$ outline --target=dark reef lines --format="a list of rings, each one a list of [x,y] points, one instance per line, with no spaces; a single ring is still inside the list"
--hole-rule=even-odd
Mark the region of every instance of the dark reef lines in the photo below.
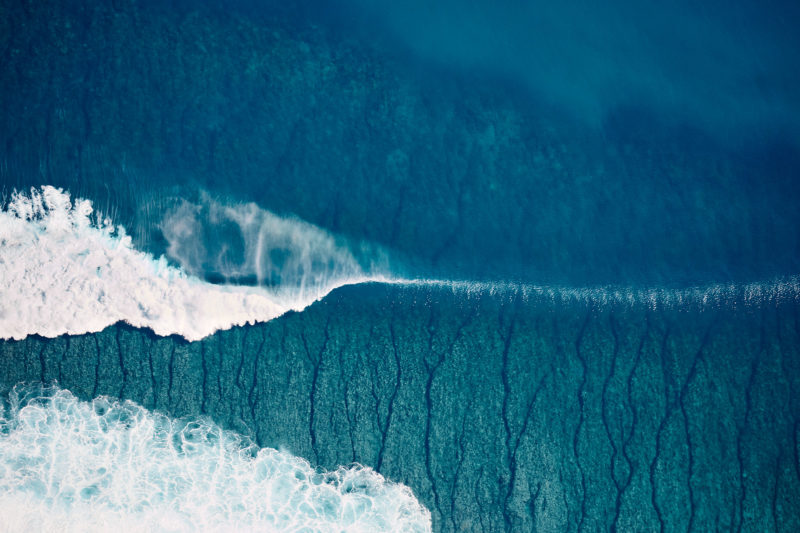
[[[446,290],[369,285],[342,289],[302,313],[292,313],[269,323],[229,330],[194,343],[120,325],[90,335],[46,339],[36,336],[0,343],[0,379],[7,387],[21,381],[55,381],[84,398],[105,394],[126,398],[174,416],[204,414],[265,446],[282,447],[328,469],[356,461],[374,468],[392,480],[407,484],[431,511],[436,531],[510,531],[681,530],[794,531],[800,529],[800,469],[797,443],[800,424],[800,333],[796,303],[687,311],[666,311],[634,306],[558,305],[519,298],[457,296]]]

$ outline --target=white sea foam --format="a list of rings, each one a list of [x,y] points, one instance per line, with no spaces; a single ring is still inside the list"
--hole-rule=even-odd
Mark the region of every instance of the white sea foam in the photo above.
[[[203,419],[175,420],[147,410],[129,401],[119,402],[103,397],[87,402],[77,400],[70,392],[52,387],[31,386],[13,388],[0,412],[0,531],[275,531],[422,532],[431,530],[430,513],[419,504],[408,487],[390,482],[367,467],[352,466],[325,473],[286,452],[246,445],[240,437]]]
[[[72,200],[67,192],[47,186],[28,194],[14,193],[9,203],[0,213],[0,337],[18,339],[34,334],[50,337],[99,331],[121,320],[137,327],[147,327],[160,335],[178,334],[190,340],[200,339],[220,329],[275,318],[290,310],[300,310],[338,286],[368,279],[354,262],[345,262],[346,268],[337,266],[347,252],[332,256],[323,276],[308,272],[302,278],[299,266],[294,268],[293,281],[301,284],[292,289],[219,285],[204,282],[168,264],[166,260],[136,250],[122,227],[94,214],[89,200]],[[317,241],[329,246],[327,253],[337,252],[331,242],[324,241],[322,230],[317,229]],[[303,232],[312,233],[308,224],[297,222]],[[291,223],[283,221],[282,232],[290,231]],[[318,265],[312,262],[307,264],[311,270]],[[298,236],[290,244],[300,243]]]

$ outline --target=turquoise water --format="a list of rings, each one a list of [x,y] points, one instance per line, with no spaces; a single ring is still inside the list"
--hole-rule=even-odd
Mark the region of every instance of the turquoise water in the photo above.
[[[792,531],[800,527],[798,304],[800,300],[800,160],[797,7],[782,2],[653,6],[616,2],[603,6],[473,3],[301,2],[288,5],[128,2],[74,6],[7,2],[0,7],[0,185],[0,376],[5,404],[0,429],[0,529],[52,529],[44,508],[76,530],[103,527],[84,518],[94,512],[110,523],[157,529],[287,528],[462,531],[703,530]],[[138,460],[147,448],[119,451],[153,426],[165,455],[155,471]],[[246,471],[255,465],[286,465],[289,476],[322,476],[287,487],[278,475],[249,478]],[[195,456],[170,443],[191,422],[204,427]],[[138,422],[115,427],[93,411],[100,401]],[[223,483],[211,457],[237,472],[236,483]],[[311,495],[270,508],[277,494],[305,494]],[[203,490],[219,494],[225,506],[195,498]],[[42,396],[26,409],[19,397]],[[360,480],[344,492],[342,479]]]

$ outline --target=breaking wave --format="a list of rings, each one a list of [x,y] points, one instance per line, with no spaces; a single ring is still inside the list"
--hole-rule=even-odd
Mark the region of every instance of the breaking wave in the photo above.
[[[278,226],[278,231],[258,233],[258,249],[263,251],[266,239],[279,236],[289,276],[270,287],[221,285],[205,282],[192,275],[195,264],[183,254],[176,255],[189,269],[189,274],[168,264],[167,260],[134,249],[124,228],[94,212],[90,201],[81,199],[72,200],[68,192],[47,185],[28,194],[15,192],[0,215],[0,337],[18,339],[34,334],[50,337],[99,331],[112,324],[123,321],[137,327],[146,327],[163,336],[177,334],[189,340],[196,340],[231,326],[270,320],[290,310],[301,310],[336,287],[370,279],[346,250],[336,248],[333,238],[305,222],[259,216]],[[191,228],[173,237],[173,251],[186,249]],[[270,279],[277,281],[279,268],[274,262],[269,270]],[[304,234],[315,238],[307,244],[302,240]],[[310,249],[320,244],[326,247],[321,251]],[[265,261],[252,257],[249,262]]]
[[[684,288],[615,286],[595,287],[542,286],[526,283],[490,282],[405,277],[386,273],[391,271],[385,253],[376,248],[362,248],[359,259],[346,242],[300,219],[279,217],[252,204],[222,204],[204,196],[198,204],[179,199],[166,213],[159,225],[167,243],[166,255],[181,267],[172,266],[164,256],[158,258],[134,248],[124,228],[95,212],[89,200],[72,200],[67,192],[46,185],[27,194],[15,192],[0,214],[0,338],[21,339],[33,333],[47,337],[94,332],[121,321],[136,327],[146,327],[163,336],[175,334],[194,341],[221,329],[271,320],[291,310],[300,311],[340,286],[371,282],[449,290],[468,296],[486,294],[557,303],[580,302],[601,305],[643,305],[651,308],[756,305],[800,300],[800,278],[791,277],[762,282],[715,284]]]
[[[101,396],[88,403],[57,387],[17,386],[5,397],[0,412],[0,531],[108,531],[118,528],[125,531],[283,531],[422,532],[431,530],[431,516],[407,487],[388,481],[371,469],[357,465],[326,472],[287,452],[252,446],[235,433],[223,430],[206,419],[173,419],[149,411],[129,401],[120,402]]]

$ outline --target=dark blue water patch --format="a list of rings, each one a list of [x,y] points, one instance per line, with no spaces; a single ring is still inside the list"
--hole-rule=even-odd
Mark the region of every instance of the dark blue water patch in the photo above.
[[[8,68],[3,68],[2,181],[5,188],[51,183],[88,197],[130,230],[138,246],[159,254],[167,247],[157,228],[170,199],[192,196],[199,190],[303,218],[349,238],[382,244],[402,259],[401,273],[451,278],[512,279],[534,283],[591,284],[681,284],[770,278],[798,273],[798,160],[791,128],[766,121],[743,137],[710,130],[699,115],[666,113],[664,107],[625,91],[620,102],[603,106],[593,127],[552,107],[529,91],[455,65],[417,69],[385,43],[371,43],[321,25],[304,27],[281,16],[250,16],[246,5],[225,15],[211,7],[156,8],[120,3],[115,7],[88,4],[76,10],[53,6],[10,8],[3,46]]]

